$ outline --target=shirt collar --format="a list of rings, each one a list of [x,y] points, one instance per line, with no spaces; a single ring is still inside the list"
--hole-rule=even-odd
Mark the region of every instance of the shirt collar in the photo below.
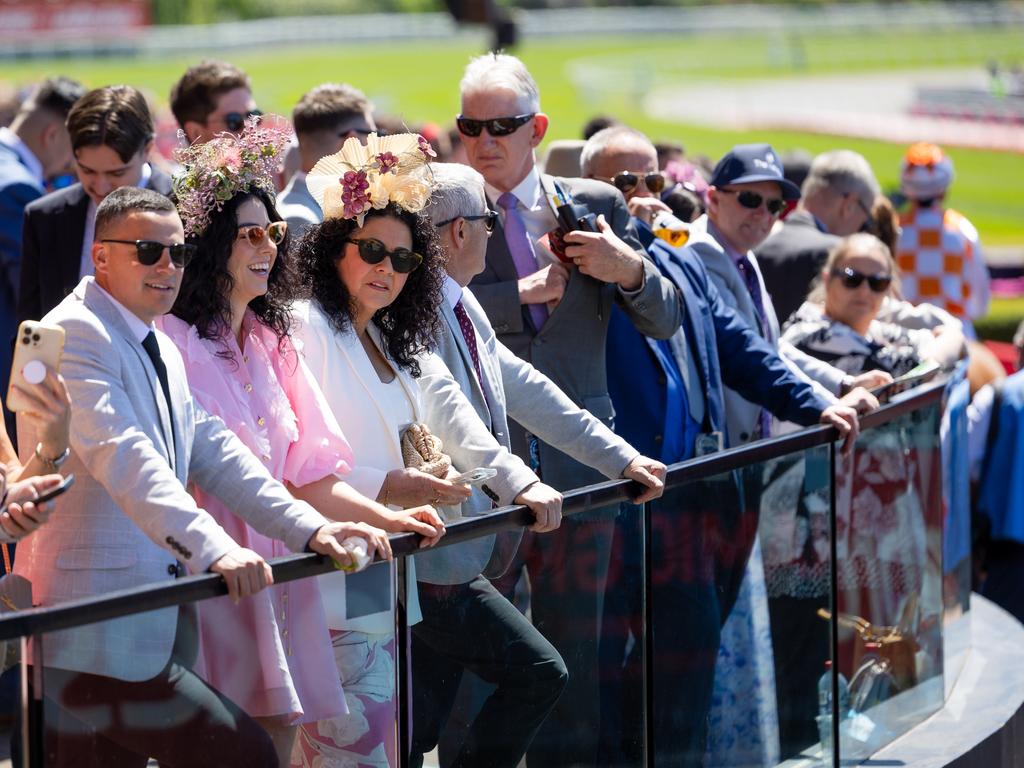
[[[150,181],[152,177],[152,166],[147,162],[142,165],[138,186],[141,188],[149,188]]]
[[[542,190],[539,172],[534,164],[524,179],[510,191],[515,196],[522,206],[528,210],[536,209],[540,204],[542,197]],[[489,198],[496,202],[502,193],[492,186],[488,184],[486,188]]]
[[[724,250],[729,257],[736,263],[737,263],[748,257],[748,254],[742,253],[730,246],[721,232],[715,225],[709,217],[707,223],[707,229],[708,233]]]
[[[135,314],[125,307],[98,283],[94,281],[95,287],[102,291],[111,302],[125,321],[137,341],[141,343],[155,327],[152,323],[148,325],[144,322]]]
[[[446,275],[443,282],[442,291],[445,299],[449,306],[454,309],[455,305],[462,299],[463,289],[451,276]]]
[[[22,163],[36,178],[41,184],[45,184],[44,172],[43,165],[26,144],[12,131],[7,126],[0,128],[0,142],[14,150]]]

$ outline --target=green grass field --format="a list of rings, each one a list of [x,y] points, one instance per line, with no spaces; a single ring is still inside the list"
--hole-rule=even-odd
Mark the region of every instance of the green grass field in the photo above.
[[[742,37],[664,37],[528,41],[517,51],[540,83],[543,107],[552,119],[551,138],[575,138],[586,119],[597,112],[611,113],[648,133],[654,139],[676,139],[690,151],[716,158],[735,143],[768,140],[780,151],[800,147],[813,153],[845,145],[867,156],[886,190],[894,187],[904,146],[805,133],[773,131],[739,132],[660,122],[639,113],[638,102],[649,87],[704,78],[796,77],[805,74],[947,67],[982,67],[990,58],[1009,63],[1020,53],[1021,30],[993,30],[966,33],[952,30],[928,36],[905,34],[823,35],[810,40],[776,34]],[[458,110],[458,81],[468,58],[483,49],[482,37],[457,36],[443,43],[401,44],[346,44],[333,47],[232,52],[229,58],[250,73],[261,108],[287,114],[298,97],[310,87],[324,81],[349,81],[365,90],[383,112],[399,115],[411,125],[426,120],[448,123]],[[988,245],[1024,246],[1024,155],[956,149],[950,151],[959,172],[950,202],[973,220]],[[67,73],[95,86],[123,81],[144,88],[163,104],[172,83],[197,56],[161,59],[63,59],[5,63],[0,77],[19,84],[46,74]],[[591,77],[603,71],[616,77]]]

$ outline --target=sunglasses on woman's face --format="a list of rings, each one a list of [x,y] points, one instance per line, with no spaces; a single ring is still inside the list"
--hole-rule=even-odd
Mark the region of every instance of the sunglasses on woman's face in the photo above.
[[[228,131],[235,133],[241,132],[245,125],[245,121],[251,117],[259,117],[263,114],[261,110],[257,109],[253,109],[244,113],[238,112],[230,112],[225,114],[222,118],[224,124]]]
[[[409,273],[415,270],[422,263],[423,257],[419,254],[404,248],[397,248],[392,251],[387,250],[385,246],[381,241],[371,238],[364,239],[349,239],[345,241],[357,246],[360,258],[367,264],[374,265],[381,263],[385,257],[390,257],[392,267],[396,273]]]
[[[728,194],[735,194],[740,205],[750,210],[757,210],[763,202],[768,212],[771,216],[778,216],[785,208],[786,204],[785,200],[778,198],[766,198],[760,194],[749,190],[741,190],[719,189],[720,192]]]
[[[254,247],[260,247],[267,239],[275,245],[280,245],[283,241],[287,232],[287,222],[281,221],[270,223],[266,228],[259,225],[240,225],[239,228],[238,238],[245,238]]]
[[[502,117],[486,120],[478,120],[460,116],[456,118],[458,130],[465,136],[478,137],[485,127],[492,137],[500,137],[510,135],[533,118],[536,113],[530,113],[516,116]]]
[[[165,244],[158,241],[144,240],[130,240],[104,239],[100,242],[134,245],[136,249],[136,258],[139,263],[145,266],[151,266],[160,261],[164,249],[168,249],[170,254],[170,260],[176,267],[186,268],[197,252],[197,245],[184,243],[174,244]]]
[[[622,171],[609,180],[625,195],[631,194],[638,186],[641,178],[642,178],[646,187],[652,194],[657,195],[663,191],[665,186],[665,178],[662,174],[657,172],[641,175],[627,171]]]
[[[843,287],[855,291],[866,280],[871,291],[878,293],[884,293],[891,286],[892,276],[880,274],[874,275],[867,275],[849,267],[832,269],[831,273],[832,277],[839,278]]]

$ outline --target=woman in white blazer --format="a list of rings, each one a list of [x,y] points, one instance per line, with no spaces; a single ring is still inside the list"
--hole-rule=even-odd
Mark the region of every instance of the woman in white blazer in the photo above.
[[[311,299],[295,305],[293,335],[300,342],[307,365],[318,382],[353,451],[355,468],[346,479],[358,491],[385,504],[407,507],[421,504],[458,505],[470,496],[468,488],[405,467],[399,436],[411,424],[422,420],[416,355],[425,351],[438,324],[444,261],[426,218],[393,205],[368,212],[361,227],[351,218],[330,218],[310,230],[299,245],[298,267]],[[378,565],[359,575],[321,577],[321,592],[351,715],[303,727],[292,765],[305,766],[316,756],[376,765],[396,765],[394,675],[394,627],[388,566]],[[410,559],[407,614],[411,623],[420,620],[413,565]]]

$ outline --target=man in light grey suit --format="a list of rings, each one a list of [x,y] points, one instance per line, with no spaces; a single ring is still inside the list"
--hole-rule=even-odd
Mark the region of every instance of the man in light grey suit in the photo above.
[[[191,399],[181,357],[173,343],[153,328],[153,320],[172,307],[190,252],[177,211],[167,198],[149,190],[122,187],[98,205],[93,252],[96,278],[85,277],[74,292],[44,318],[67,332],[62,369],[73,404],[69,469],[78,479],[62,504],[60,524],[42,528],[19,545],[16,572],[32,581],[35,601],[44,606],[178,577],[186,566],[193,572],[211,571],[223,575],[235,600],[253,594],[273,582],[270,567],[258,554],[240,547],[188,494],[184,485],[191,481],[218,497],[262,534],[283,540],[294,552],[315,551],[347,564],[353,561],[340,540],[354,534],[387,551],[384,534],[366,526],[330,523],[310,506],[293,498],[219,419],[209,416]],[[42,649],[46,691],[47,765],[145,765],[149,755],[171,766],[278,765],[271,738],[246,714],[190,671],[196,651],[195,610],[168,608],[47,635]],[[29,423],[20,418],[24,449],[37,443]],[[135,716],[122,718],[117,712],[128,701]]]
[[[433,164],[434,187],[427,213],[437,228],[447,257],[442,312],[444,324],[433,359],[425,361],[420,382],[430,422],[456,459],[465,434],[449,417],[445,398],[436,396],[454,378],[478,415],[504,447],[510,448],[508,417],[512,417],[535,435],[609,478],[630,477],[647,487],[643,500],[660,495],[665,466],[641,455],[590,413],[574,404],[553,382],[498,341],[484,311],[466,285],[482,270],[495,216],[487,207],[483,177],[467,165]],[[420,764],[423,754],[435,746],[451,709],[464,668],[498,686],[469,727],[452,765],[516,766],[531,737],[552,704],[536,674],[555,651],[506,599],[480,574],[499,574],[506,568],[519,542],[516,534],[502,534],[495,552],[491,540],[477,541],[417,556],[423,622],[413,627],[413,764]],[[522,670],[508,666],[509,651],[521,658],[526,647],[536,659]],[[491,508],[488,497],[477,494],[462,506],[475,514]],[[453,635],[452,628],[462,623],[475,627],[472,634]],[[508,452],[500,461],[515,458]]]
[[[372,106],[363,93],[351,85],[327,83],[318,86],[305,93],[293,109],[292,118],[297,137],[301,167],[293,176],[277,200],[278,211],[287,222],[292,233],[298,236],[310,226],[323,220],[323,213],[306,186],[306,175],[320,158],[338,152],[346,139],[354,136],[364,141],[368,134],[377,130],[372,114]]]
[[[735,146],[717,163],[708,194],[708,213],[690,224],[690,236],[684,248],[702,261],[723,300],[768,342],[779,349],[780,355],[796,375],[814,384],[822,396],[834,404],[838,395],[844,395],[842,403],[859,409],[873,407],[872,398],[861,387],[868,388],[886,383],[889,378],[879,372],[870,372],[854,377],[779,340],[779,323],[753,250],[766,238],[787,200],[799,199],[800,189],[783,177],[781,161],[768,143]],[[737,446],[771,435],[771,414],[759,404],[748,401],[733,389],[725,388],[725,403],[729,445]],[[843,418],[850,422],[856,436],[856,420],[848,411]]]
[[[597,180],[555,178],[537,171],[535,149],[545,136],[549,118],[540,111],[539,88],[521,61],[511,56],[490,54],[471,61],[460,84],[462,113],[456,121],[470,165],[486,178],[488,199],[500,218],[487,247],[485,268],[471,284],[498,337],[517,357],[529,362],[574,401],[610,426],[614,416],[607,385],[605,345],[612,304],[618,304],[639,331],[656,338],[669,339],[680,325],[678,291],[657,270],[639,244],[621,193]],[[568,688],[527,753],[532,767],[591,764],[597,759],[597,695],[593,683],[604,585],[607,575],[616,506],[572,516],[553,536],[524,535],[517,559],[501,587],[507,594],[520,571],[528,572],[532,593],[531,610],[534,623],[563,655],[570,673]],[[518,427],[512,427],[512,448],[523,459],[533,457],[545,482],[562,491],[601,481],[600,473]],[[559,228],[551,199],[560,192],[597,216],[596,231],[582,231],[578,226],[564,238],[564,250],[550,233]]]

